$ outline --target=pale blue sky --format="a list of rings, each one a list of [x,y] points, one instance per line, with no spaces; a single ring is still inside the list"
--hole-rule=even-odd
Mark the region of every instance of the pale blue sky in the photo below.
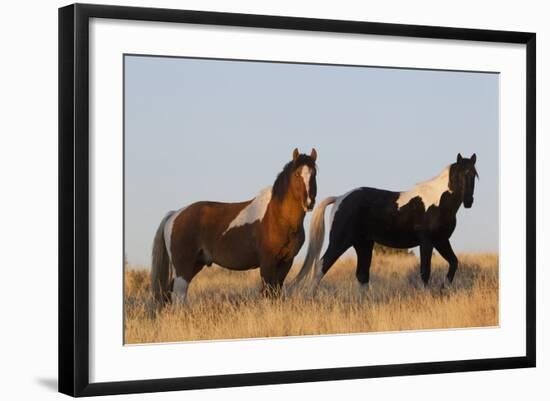
[[[130,264],[146,266],[150,264],[151,242],[160,220],[166,212],[200,200],[235,201],[250,199],[261,189],[271,185],[296,146],[308,154],[313,146],[318,150],[318,201],[328,196],[339,195],[359,186],[369,186],[393,190],[407,190],[417,182],[431,178],[455,160],[458,152],[468,157],[475,151],[478,157],[477,167],[481,178],[477,183],[473,208],[459,210],[457,228],[451,240],[456,252],[498,251],[499,78],[497,74],[460,72],[234,61],[132,56],[125,56],[125,250]],[[306,230],[310,218],[306,216]]]

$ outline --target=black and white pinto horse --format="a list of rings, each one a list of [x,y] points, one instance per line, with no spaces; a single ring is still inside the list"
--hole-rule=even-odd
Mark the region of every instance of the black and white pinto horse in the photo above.
[[[418,184],[407,192],[397,192],[365,187],[358,188],[338,197],[328,197],[319,204],[313,213],[310,231],[310,241],[304,263],[293,285],[298,286],[315,265],[312,290],[315,291],[323,277],[339,257],[352,246],[357,254],[356,278],[364,288],[368,288],[370,268],[374,242],[394,248],[408,248],[420,246],[420,274],[425,286],[429,282],[433,249],[435,248],[449,264],[447,276],[449,286],[452,282],[458,267],[458,261],[449,241],[456,225],[456,213],[463,203],[466,209],[472,207],[475,179],[478,175],[475,167],[476,155],[468,159],[458,154],[456,162],[448,166],[435,178]],[[319,260],[324,238],[324,217],[325,207],[334,203],[329,231],[329,245],[323,256]]]

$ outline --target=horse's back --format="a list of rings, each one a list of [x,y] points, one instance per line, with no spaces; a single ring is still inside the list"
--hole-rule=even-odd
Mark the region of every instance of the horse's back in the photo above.
[[[351,192],[340,204],[340,222],[334,221],[338,225],[349,227],[350,223],[354,226],[358,234],[371,239],[384,245],[400,248],[414,247],[418,244],[420,235],[431,235],[439,237],[449,237],[454,229],[454,214],[445,213],[442,204],[437,207],[431,207],[426,211],[420,198],[413,199],[406,205],[399,207],[397,201],[401,193],[397,192],[367,187],[363,187]]]
[[[256,234],[254,224],[249,224],[227,230],[242,210],[253,201],[249,200],[244,202],[230,203],[211,201],[200,201],[190,205],[175,218],[172,236],[175,245],[174,248],[180,248],[181,258],[187,258],[199,252],[201,256],[201,261],[208,265],[214,263],[230,268],[250,268],[257,264],[255,245]]]
[[[337,207],[335,214],[340,211],[343,214],[355,215],[356,213],[365,212],[376,215],[377,214],[390,212],[394,209],[396,209],[396,201],[399,195],[398,192],[368,187],[360,187],[343,196]]]
[[[416,235],[414,230],[415,222],[411,216],[401,213],[398,209],[396,201],[401,193],[382,189],[367,187],[361,187],[351,192],[341,201],[335,214],[331,229],[337,237],[352,227],[353,232],[346,234],[352,238],[367,238],[393,247],[410,247],[415,245]]]

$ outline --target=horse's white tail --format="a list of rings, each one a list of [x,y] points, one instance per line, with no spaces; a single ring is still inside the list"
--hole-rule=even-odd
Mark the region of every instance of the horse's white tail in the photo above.
[[[325,210],[327,206],[336,202],[337,197],[328,197],[321,202],[314,210],[309,232],[309,243],[305,259],[301,269],[295,279],[291,286],[293,288],[297,287],[310,272],[312,267],[318,260],[323,246],[325,230],[324,223],[324,218]]]
[[[171,262],[167,250],[164,235],[164,228],[167,221],[176,211],[171,211],[162,219],[154,237],[152,255],[151,280],[151,287],[153,299],[159,306],[163,306],[169,299],[170,271],[170,264]]]

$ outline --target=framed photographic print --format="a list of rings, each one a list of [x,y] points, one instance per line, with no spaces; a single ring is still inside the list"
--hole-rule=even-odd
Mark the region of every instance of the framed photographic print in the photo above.
[[[535,361],[535,34],[531,33],[273,16],[77,4],[59,9],[59,391],[75,396],[81,396],[532,367]]]

